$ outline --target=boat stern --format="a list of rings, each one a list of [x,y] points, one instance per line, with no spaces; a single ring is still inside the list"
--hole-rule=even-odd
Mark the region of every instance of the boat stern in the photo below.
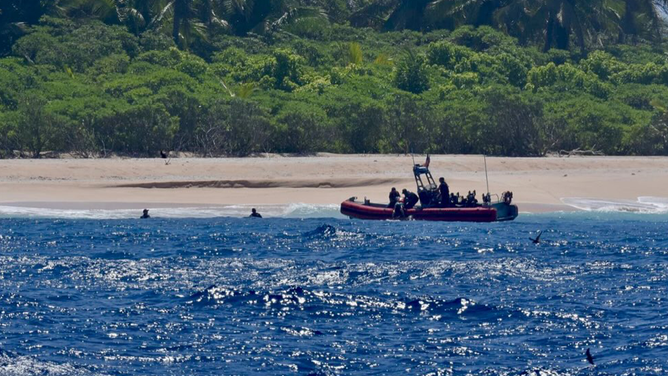
[[[517,218],[519,211],[517,205],[509,204],[503,202],[499,202],[491,205],[496,210],[497,214],[496,221],[511,221]]]

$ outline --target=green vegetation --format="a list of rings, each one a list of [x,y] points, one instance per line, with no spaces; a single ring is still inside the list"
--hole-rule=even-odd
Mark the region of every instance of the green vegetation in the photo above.
[[[323,151],[342,153],[480,153],[510,156],[539,156],[551,152],[579,149],[626,155],[668,155],[668,49],[660,37],[660,19],[649,1],[449,1],[242,1],[61,0],[57,1],[9,0],[0,5],[0,105],[0,157],[38,157],[47,152],[69,152],[83,157],[104,156],[113,153],[155,157],[159,150],[189,151],[204,156],[244,156],[259,152],[308,153]],[[563,9],[560,17],[553,10]]]

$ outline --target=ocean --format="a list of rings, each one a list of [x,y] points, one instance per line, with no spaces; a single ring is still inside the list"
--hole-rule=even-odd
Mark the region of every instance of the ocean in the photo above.
[[[515,222],[486,224],[371,221],[350,220],[336,215],[336,207],[261,208],[270,218],[215,217],[218,212],[197,213],[186,219],[183,212],[152,210],[150,221],[126,217],[140,213],[105,211],[45,211],[3,208],[0,221],[0,375],[576,375],[663,375],[668,373],[668,214],[628,213],[611,210],[521,215]],[[594,366],[585,359],[586,348],[594,356]],[[542,230],[540,244],[530,241]]]

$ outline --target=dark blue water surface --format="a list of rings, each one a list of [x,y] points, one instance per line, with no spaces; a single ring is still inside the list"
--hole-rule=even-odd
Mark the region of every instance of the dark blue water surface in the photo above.
[[[481,224],[405,222],[374,222],[333,219],[204,219],[100,220],[0,219],[0,375],[380,375],[403,374],[428,375],[660,375],[668,373],[668,216],[573,213],[526,215],[511,223]],[[535,245],[528,239],[541,229],[543,243]],[[584,353],[590,347],[597,366],[587,364]]]

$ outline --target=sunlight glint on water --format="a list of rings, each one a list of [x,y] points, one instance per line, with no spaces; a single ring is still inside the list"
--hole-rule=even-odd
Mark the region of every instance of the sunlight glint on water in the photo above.
[[[22,218],[0,218],[0,375],[206,375],[291,374],[308,375],[386,374],[589,375],[630,374],[659,375],[668,372],[668,310],[668,219],[667,215],[580,213],[521,215],[516,222],[487,224],[353,221],[342,219],[304,219],[272,218],[261,220],[222,218],[98,220]],[[597,367],[589,367],[583,353],[591,347]],[[535,245],[528,239],[542,229],[542,243]]]

